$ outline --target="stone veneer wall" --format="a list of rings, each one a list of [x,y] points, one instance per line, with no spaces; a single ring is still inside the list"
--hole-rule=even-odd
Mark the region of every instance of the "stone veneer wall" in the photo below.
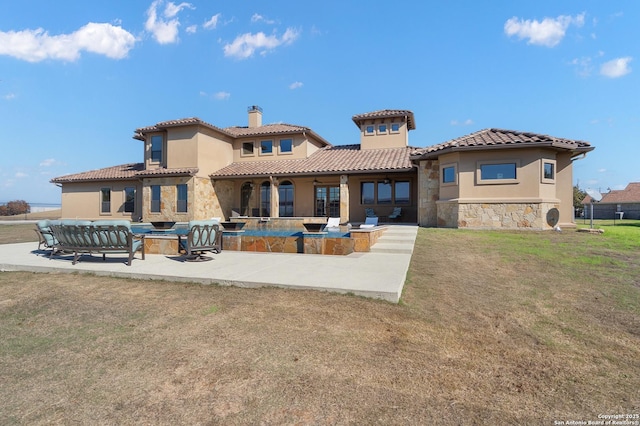
[[[470,203],[448,202],[438,202],[438,227],[477,229],[518,229],[547,230],[552,228],[547,224],[547,212],[553,208],[559,208],[559,204],[551,203]]]
[[[427,227],[433,227],[438,226],[438,212],[439,206],[436,204],[439,199],[439,162],[436,160],[420,161],[418,173],[418,198],[419,202],[418,207],[418,222],[420,226]]]

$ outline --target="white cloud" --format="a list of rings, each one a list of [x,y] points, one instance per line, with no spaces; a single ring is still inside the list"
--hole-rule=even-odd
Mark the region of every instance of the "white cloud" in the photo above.
[[[197,32],[197,25],[192,25],[185,28],[185,31],[190,34],[193,34]]]
[[[132,34],[120,27],[105,23],[89,23],[73,33],[51,36],[43,29],[4,32],[0,32],[0,55],[6,55],[31,62],[37,62],[47,59],[74,61],[78,59],[82,51],[86,51],[103,55],[113,59],[120,59],[125,58],[134,46],[136,40]]]
[[[221,91],[214,94],[213,97],[218,100],[226,100],[230,98],[231,94],[227,92]]]
[[[600,173],[604,173],[608,170],[605,168],[601,168],[597,170],[599,174]]]
[[[514,17],[506,21],[504,28],[505,33],[510,37],[515,35],[520,39],[528,39],[527,44],[541,45],[548,47],[554,47],[564,38],[567,29],[571,24],[579,27],[583,26],[585,14],[583,13],[574,17],[562,15],[555,18],[545,18],[541,21],[533,20],[524,20]]]
[[[2,97],[6,100],[12,100],[16,98],[16,95],[13,93],[9,93],[5,95]]]
[[[274,20],[270,20],[259,14],[255,13],[254,13],[251,18],[251,21],[252,23],[263,22],[267,24],[274,24],[277,22]]]
[[[449,123],[453,126],[467,126],[472,125],[474,124],[473,120],[469,119],[467,119],[462,122],[460,122],[457,120],[453,120]]]
[[[632,61],[632,57],[623,57],[614,59],[603,64],[600,69],[600,74],[610,78],[616,78],[621,77],[631,72],[631,68],[628,64]]]
[[[262,31],[255,34],[247,33],[237,36],[233,42],[225,45],[223,49],[225,56],[232,57],[239,59],[245,59],[251,57],[257,50],[262,55],[282,45],[287,45],[293,43],[299,36],[299,32],[293,28],[288,28],[280,39],[275,35],[266,36]]]
[[[295,82],[289,85],[289,88],[292,90],[294,90],[302,87],[303,85],[303,83],[298,81]]]
[[[216,29],[219,20],[221,16],[220,12],[219,14],[214,15],[207,21],[203,24],[204,29],[209,29],[211,30]]]
[[[56,162],[56,160],[52,158],[50,158],[42,161],[39,165],[43,167],[48,167],[54,165]]]
[[[14,176],[14,177],[19,178],[25,178],[29,176],[29,175],[23,172],[16,172]]]
[[[168,44],[178,42],[178,30],[180,23],[176,16],[180,11],[186,8],[195,9],[190,3],[181,3],[177,5],[172,2],[167,2],[163,13],[164,19],[158,17],[158,9],[164,5],[164,0],[155,0],[150,6],[147,11],[147,20],[145,24],[145,29],[151,33],[156,41],[161,44]]]

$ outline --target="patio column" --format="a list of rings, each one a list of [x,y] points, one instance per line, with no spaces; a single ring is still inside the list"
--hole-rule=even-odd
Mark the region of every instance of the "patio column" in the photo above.
[[[340,178],[340,223],[344,223],[348,222],[350,217],[349,214],[349,194],[348,179],[348,175],[341,175]]]
[[[279,218],[279,181],[277,177],[270,176],[271,189],[270,192],[271,193],[270,200],[270,217],[275,218]]]

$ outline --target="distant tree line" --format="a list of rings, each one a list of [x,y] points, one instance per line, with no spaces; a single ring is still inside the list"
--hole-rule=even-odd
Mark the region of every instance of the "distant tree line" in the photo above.
[[[23,214],[30,213],[31,207],[26,201],[22,200],[16,200],[5,203],[7,204],[0,205],[0,216],[10,216]]]

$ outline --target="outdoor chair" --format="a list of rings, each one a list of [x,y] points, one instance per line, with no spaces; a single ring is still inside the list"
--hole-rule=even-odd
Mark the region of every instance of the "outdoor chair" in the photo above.
[[[371,208],[365,208],[365,216],[368,217],[377,217],[377,215],[373,209]]]
[[[376,217],[367,217],[364,224],[360,225],[360,228],[370,228],[374,227],[378,225],[378,218]]]
[[[179,244],[186,252],[186,261],[207,261],[213,258],[206,256],[202,253],[209,252],[220,253],[222,249],[221,242],[222,233],[216,220],[194,220],[189,222],[189,230],[187,236],[179,236]]]
[[[340,218],[336,217],[337,218],[329,218],[325,227],[325,229],[330,228],[334,229],[338,228],[339,230],[340,222]]]
[[[400,207],[394,207],[393,211],[388,217],[389,220],[396,220],[400,218],[402,214],[402,208]]]
[[[34,230],[38,236],[39,240],[38,246],[38,250],[40,250],[42,246],[49,249],[55,250],[55,245],[58,243],[52,232],[50,226],[52,222],[48,220],[41,220],[36,223],[36,229]],[[57,223],[60,221],[56,221],[52,223]]]

